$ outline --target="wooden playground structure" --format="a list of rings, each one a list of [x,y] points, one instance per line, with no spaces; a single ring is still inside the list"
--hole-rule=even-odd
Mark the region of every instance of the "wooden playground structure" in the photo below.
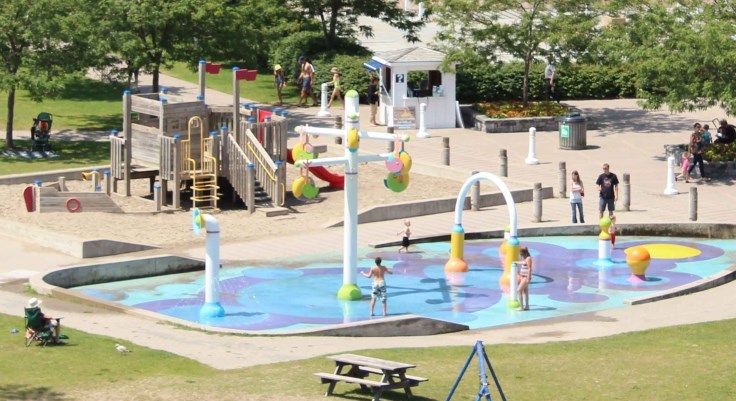
[[[192,206],[205,210],[218,210],[219,190],[226,179],[233,190],[233,201],[238,196],[252,214],[256,206],[256,193],[260,193],[261,205],[283,206],[285,201],[288,121],[284,116],[238,103],[239,91],[235,90],[233,106],[207,106],[203,99],[188,101],[166,93],[132,94],[126,90],[123,96],[123,131],[121,136],[111,134],[111,175],[113,191],[117,192],[120,180],[124,183],[124,196],[131,196],[131,179],[158,177],[165,205],[167,192],[171,190],[171,207],[181,209],[182,189],[190,188]]]

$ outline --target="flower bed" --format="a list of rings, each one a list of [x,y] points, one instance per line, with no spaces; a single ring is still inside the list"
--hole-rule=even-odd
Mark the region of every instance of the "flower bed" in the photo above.
[[[488,133],[526,132],[533,127],[538,131],[558,131],[558,117],[569,114],[572,109],[568,106],[552,102],[529,103],[529,107],[524,107],[522,102],[509,101],[505,102],[497,102],[477,103],[473,105],[475,129]]]

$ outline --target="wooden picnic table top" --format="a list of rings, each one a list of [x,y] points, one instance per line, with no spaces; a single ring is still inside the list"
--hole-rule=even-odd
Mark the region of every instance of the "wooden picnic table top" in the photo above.
[[[383,370],[384,371],[400,371],[416,367],[416,365],[386,360],[370,357],[352,354],[340,354],[338,355],[328,356],[327,358],[335,361],[341,364],[347,364],[370,367]]]

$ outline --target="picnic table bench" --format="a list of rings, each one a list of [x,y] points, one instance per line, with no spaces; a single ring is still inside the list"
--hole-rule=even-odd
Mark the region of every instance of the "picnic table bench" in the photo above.
[[[387,390],[403,388],[408,398],[412,396],[410,387],[416,387],[421,382],[427,381],[428,378],[406,375],[406,370],[416,367],[416,365],[351,354],[342,354],[327,357],[335,362],[336,367],[334,373],[315,373],[316,376],[320,377],[323,384],[330,384],[324,396],[331,395],[337,383],[342,382],[357,384],[363,389],[370,389],[373,393],[373,401],[379,401],[382,394]],[[376,380],[367,379],[371,374],[380,375],[380,379]]]

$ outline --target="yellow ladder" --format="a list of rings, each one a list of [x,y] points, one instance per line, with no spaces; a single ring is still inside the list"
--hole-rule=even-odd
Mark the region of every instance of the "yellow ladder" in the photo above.
[[[219,198],[217,191],[220,188],[217,186],[218,170],[217,158],[213,156],[215,151],[213,138],[204,130],[204,123],[200,117],[195,116],[190,119],[188,125],[188,140],[182,141],[185,146],[185,153],[187,160],[188,167],[193,179],[192,191],[193,191],[191,199],[194,207],[203,210],[210,210],[217,211],[217,202]],[[195,129],[199,128],[200,136],[200,160],[199,165],[192,155],[191,144],[192,144],[191,137],[193,127]]]

